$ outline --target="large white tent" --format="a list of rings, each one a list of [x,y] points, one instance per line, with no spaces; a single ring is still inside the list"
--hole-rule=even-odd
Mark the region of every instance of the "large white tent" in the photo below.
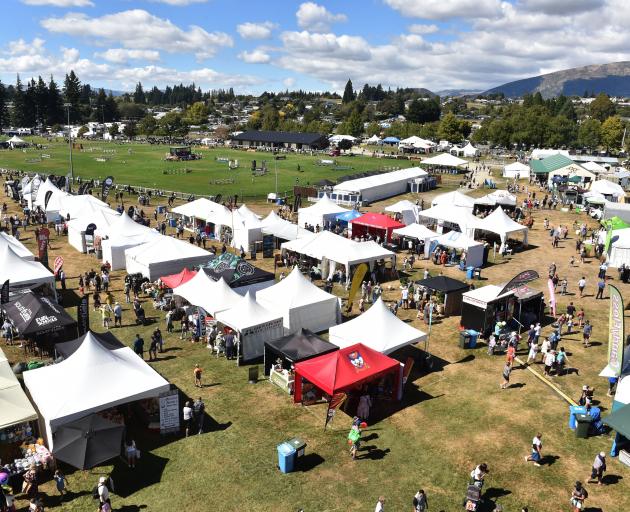
[[[608,259],[608,264],[613,267],[621,267],[624,263],[626,266],[630,265],[630,228],[623,228],[625,229],[614,230],[612,236],[612,241],[610,245]]]
[[[616,202],[621,198],[625,197],[625,192],[623,188],[619,185],[608,180],[603,179],[592,182],[590,189],[590,192],[593,192],[601,194],[609,200]]]
[[[523,235],[523,245],[527,247],[528,239],[528,229],[527,227],[512,220],[503,210],[499,205],[490,215],[478,221],[477,229],[483,230],[494,233],[500,236],[502,246],[505,243],[509,236],[517,233]]]
[[[516,178],[517,176],[520,178],[529,178],[530,174],[530,167],[527,165],[520,162],[514,162],[514,163],[504,166],[503,173],[503,177],[508,178]]]
[[[282,337],[284,333],[282,315],[268,310],[256,302],[251,293],[247,293],[236,305],[227,310],[219,312],[216,316],[217,321],[238,332],[240,341],[240,350],[245,361],[264,356],[264,343]]]
[[[0,430],[29,421],[37,419],[37,414],[24,392],[7,359],[3,351],[0,348]]]
[[[433,238],[440,236],[437,233],[429,229],[425,226],[421,224],[413,223],[402,228],[394,229],[393,233],[401,237],[411,238],[420,241],[424,241],[425,247],[425,255],[428,255],[430,245],[429,241]]]
[[[90,212],[94,212],[101,209],[110,209],[108,204],[89,194],[83,194],[81,195],[68,195],[63,198],[59,212],[63,217],[73,219],[85,216]]]
[[[466,157],[474,157],[479,156],[480,152],[477,148],[475,148],[469,141],[468,143],[463,149],[463,155]]]
[[[242,300],[242,296],[230,288],[222,277],[218,281],[214,281],[201,269],[193,278],[177,287],[173,291],[174,295],[180,296],[187,300],[190,304],[200,307],[210,314],[214,316],[219,312],[229,309],[237,305]]]
[[[276,284],[256,293],[256,299],[260,304],[270,310],[283,316],[284,330],[286,334],[294,333],[303,328],[315,332],[324,331],[337,324],[340,316],[339,299],[319,288],[302,275],[296,266],[287,277]]]
[[[9,280],[11,290],[34,289],[44,287],[47,295],[56,299],[55,294],[55,282],[54,275],[45,267],[40,262],[24,260],[16,253],[12,247],[7,244],[5,247],[0,250],[0,284]]]
[[[11,145],[12,148],[20,147],[24,147],[28,145],[24,140],[20,138],[16,135],[12,136],[7,142]]]
[[[606,168],[600,165],[593,161],[588,161],[580,164],[582,167],[596,174],[601,174],[609,172]]]
[[[453,248],[457,250],[465,250],[467,254],[466,259],[466,266],[479,267],[483,266],[484,252],[484,246],[482,243],[478,242],[458,231],[451,231],[434,239],[435,243],[448,248]]]
[[[460,230],[469,236],[474,238],[474,232],[480,219],[474,216],[470,208],[451,205],[441,204],[419,212],[419,217],[436,221],[438,228],[438,233],[442,233],[442,226],[446,223],[452,226],[458,226]]]
[[[286,240],[294,240],[306,236],[311,235],[311,232],[280,217],[272,210],[261,222],[261,230],[263,234],[270,234],[279,239]]]
[[[322,276],[327,277],[335,271],[334,265],[328,266],[330,261],[346,266],[346,276],[350,276],[350,266],[365,262],[372,268],[375,261],[382,259],[390,259],[395,265],[395,254],[372,241],[366,242],[356,242],[327,231],[323,231],[314,235],[283,243],[282,249],[299,253],[316,259],[322,262]]]
[[[380,297],[368,310],[352,320],[333,327],[329,330],[329,341],[342,348],[359,343],[384,354],[389,354],[402,347],[424,341],[428,337],[425,333],[415,328],[396,317],[383,302]]]
[[[39,174],[36,174],[32,179],[27,177],[24,178],[22,182],[22,191],[21,189],[22,198],[26,200],[28,208],[31,209],[33,208],[33,203],[37,196],[37,192],[43,181]]]
[[[435,196],[432,201],[431,205],[434,206],[443,205],[449,207],[453,206],[465,208],[473,209],[475,204],[475,199],[456,189],[455,191],[449,192]]]
[[[516,206],[517,199],[515,195],[512,194],[506,190],[496,190],[474,201],[476,205],[496,206],[497,205],[512,206]]]
[[[260,221],[261,217],[261,216],[252,211],[246,204],[242,204],[237,210],[243,217],[248,218],[254,218]]]
[[[355,179],[342,182],[334,186],[332,194],[333,198],[343,198],[355,197],[359,200],[364,201],[371,202],[398,195],[407,192],[411,181],[427,176],[427,172],[418,167],[412,167]]]
[[[112,270],[124,269],[126,265],[125,256],[125,250],[148,242],[161,235],[156,230],[133,221],[124,211],[122,214],[110,223],[106,233],[101,233],[97,226],[97,234],[104,237],[101,242],[102,252],[102,261],[110,263]]]
[[[233,233],[231,245],[235,248],[249,251],[252,243],[262,240],[262,227],[261,222],[256,215],[248,209],[242,212],[238,211],[232,211],[233,220],[232,225]]]
[[[438,155],[422,160],[420,164],[425,165],[443,167],[458,168],[469,163],[468,161],[457,157],[447,153],[445,153]]]
[[[368,144],[378,144],[382,141],[381,140],[377,135],[373,135],[365,141]]]
[[[200,198],[176,207],[172,209],[172,213],[183,218],[184,226],[187,230],[194,230],[195,227],[209,223],[214,226],[214,233],[216,237],[220,232],[222,225],[232,226],[232,215],[229,209],[222,205],[205,198]]]
[[[319,226],[321,230],[327,221],[334,222],[335,216],[348,210],[338,205],[328,197],[325,193],[316,203],[308,207],[298,209],[298,225],[303,227],[307,224],[314,226]]]
[[[33,261],[35,258],[32,252],[27,248],[18,240],[14,237],[4,232],[0,232],[0,254],[6,245],[13,249],[14,253],[24,260]]]
[[[60,212],[65,198],[68,194],[60,189],[47,178],[39,187],[37,191],[37,195],[33,203],[33,206],[38,206],[42,209],[45,210],[48,222],[55,222],[60,216]],[[48,202],[46,203],[47,192],[51,192]]]
[[[128,347],[111,350],[100,343],[93,335],[89,332],[79,347],[71,356],[59,363],[24,372],[23,376],[25,384],[44,421],[49,449],[54,449],[54,433],[59,426],[92,413],[102,411],[123,404],[143,399],[158,397],[161,392],[169,391],[170,384]]]
[[[401,200],[384,208],[386,212],[401,214],[402,222],[407,225],[414,223],[418,221],[418,212],[420,211],[420,207],[414,203],[408,200]]]
[[[85,253],[87,249],[85,231],[91,224],[95,225],[99,232],[100,237],[107,234],[112,223],[115,223],[121,215],[113,209],[89,206],[86,209],[71,220],[67,222],[68,238],[68,243],[78,251]]]
[[[143,244],[125,250],[126,269],[129,274],[138,272],[152,281],[156,280],[163,276],[175,274],[186,268],[207,263],[211,255],[205,250],[192,244],[167,236],[160,235]]]

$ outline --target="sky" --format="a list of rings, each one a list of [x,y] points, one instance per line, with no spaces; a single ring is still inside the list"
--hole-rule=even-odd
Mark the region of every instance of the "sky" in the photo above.
[[[23,81],[38,75],[51,76],[60,82],[72,68],[84,83],[115,90],[132,91],[139,80],[147,88],[183,82],[198,84],[203,90],[232,87],[239,93],[255,93],[292,89],[341,91],[349,77],[357,89],[365,83],[387,87],[424,87],[434,91],[453,89],[482,90],[513,80],[577,66],[630,60],[630,8],[627,0],[346,0],[307,2],[280,0],[2,0],[3,14],[0,18],[0,81],[13,84],[18,72]]]

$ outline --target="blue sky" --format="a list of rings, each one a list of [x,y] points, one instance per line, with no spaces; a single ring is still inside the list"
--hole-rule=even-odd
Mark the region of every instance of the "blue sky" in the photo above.
[[[358,88],[365,82],[392,87],[426,87],[436,91],[446,89],[484,89],[504,82],[574,66],[630,60],[630,12],[626,0],[398,0],[345,0],[309,2],[272,0],[3,0],[3,15],[0,19],[0,80],[13,83],[17,72],[25,79],[53,74],[59,80],[71,69],[92,85],[130,91],[139,80],[146,86],[193,81],[204,89],[234,87],[239,93],[300,88],[311,90],[341,90],[349,77]]]

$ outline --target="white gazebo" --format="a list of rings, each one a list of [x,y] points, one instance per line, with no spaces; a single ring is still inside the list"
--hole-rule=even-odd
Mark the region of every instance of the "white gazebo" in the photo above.
[[[318,226],[322,229],[326,221],[334,222],[335,216],[348,211],[347,209],[340,206],[328,197],[325,193],[316,203],[308,207],[298,209],[298,225],[303,227],[307,224],[314,226]]]
[[[470,163],[466,160],[462,159],[447,153],[443,153],[432,157],[428,158],[421,161],[420,164],[424,165],[442,167],[457,168],[461,167]]]
[[[102,254],[102,261],[110,263],[112,270],[124,269],[126,265],[125,256],[126,250],[146,243],[161,235],[154,229],[134,221],[124,211],[120,216],[111,222],[106,232],[101,233],[97,227],[96,235],[106,237],[101,240]]]
[[[480,152],[477,148],[475,148],[469,141],[468,143],[463,149],[463,155],[470,158],[479,156]]]
[[[230,288],[222,277],[216,282],[208,276],[202,269],[198,271],[193,278],[177,287],[173,291],[174,295],[180,296],[187,300],[190,304],[200,307],[210,314],[214,316],[219,312],[229,309],[237,305],[242,300],[242,296]]]
[[[18,240],[14,237],[4,232],[0,232],[0,252],[1,254],[5,246],[9,246],[20,258],[30,261],[34,261],[35,258],[32,252],[27,248]]]
[[[8,244],[0,250],[0,284],[8,280],[10,284],[10,290],[14,291],[27,289],[34,290],[39,288],[43,288],[46,296],[53,297],[56,302],[55,285],[55,279],[53,274],[39,262],[26,260],[20,257],[11,246]]]
[[[503,178],[529,178],[530,174],[530,167],[522,162],[514,162],[514,163],[504,166],[503,171]]]
[[[528,241],[528,228],[525,226],[516,222],[507,215],[499,205],[489,216],[478,220],[477,229],[494,233],[500,236],[502,246],[504,245],[510,235],[519,234],[523,236],[523,245],[527,247]]]
[[[384,211],[391,213],[395,213],[400,214],[403,223],[407,225],[411,224],[418,221],[418,212],[420,211],[420,207],[414,203],[408,200],[401,200],[397,202],[384,208]]]

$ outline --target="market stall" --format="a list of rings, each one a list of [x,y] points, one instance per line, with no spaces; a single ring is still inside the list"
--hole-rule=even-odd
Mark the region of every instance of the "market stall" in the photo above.
[[[36,291],[51,298],[56,301],[55,282],[54,275],[45,267],[41,263],[34,261],[29,261],[22,258],[16,253],[12,247],[7,244],[4,248],[0,249],[0,284],[9,279],[10,291],[18,291],[29,290]]]
[[[110,223],[107,233],[101,232],[97,225],[95,236],[101,237],[102,261],[110,263],[112,270],[124,269],[126,264],[125,257],[125,250],[150,242],[160,236],[157,231],[149,227],[134,221],[124,212]]]
[[[489,232],[498,235],[501,241],[501,253],[503,247],[507,242],[509,238],[513,238],[517,233],[522,239],[522,247],[527,247],[528,243],[528,233],[529,229],[525,226],[514,221],[506,214],[499,205],[491,214],[484,218],[479,220],[477,226],[477,230]]]
[[[503,178],[511,178],[515,179],[528,178],[530,177],[530,167],[527,165],[520,162],[514,162],[514,163],[504,166],[503,171]]]
[[[427,258],[430,247],[430,240],[439,236],[437,233],[429,229],[425,226],[417,223],[413,223],[402,228],[394,229],[393,234],[404,239],[411,240],[413,244],[419,244],[423,245],[422,252]]]
[[[324,331],[337,324],[340,320],[341,315],[339,299],[335,296],[317,287],[300,272],[299,268],[295,267],[288,276],[271,287],[258,291],[256,295],[257,301],[269,310],[282,315],[285,334],[293,333],[303,329],[307,329],[316,332]]]
[[[230,216],[230,212],[225,206],[205,198],[199,198],[176,207],[171,210],[175,217],[181,219],[185,229],[194,232],[198,230],[204,231],[208,228],[207,234],[217,238],[221,230],[222,224]]]
[[[335,217],[339,214],[349,210],[338,205],[325,194],[316,202],[316,203],[310,206],[298,209],[298,225],[303,228],[307,225],[315,227],[319,226],[320,230],[324,228],[326,224],[334,223]]]
[[[464,265],[466,267],[480,268],[486,263],[487,257],[487,253],[484,244],[478,242],[458,231],[451,231],[447,233],[431,240],[430,255],[434,252],[435,248],[439,246],[456,252],[459,259],[464,252],[466,253]]]
[[[328,342],[306,329],[302,329],[294,333],[273,341],[266,342],[264,349],[264,374],[269,375],[270,381],[291,393],[294,380],[294,372],[292,367],[297,363],[303,361],[338,350],[337,346]]]
[[[194,306],[200,307],[209,314],[215,316],[218,312],[223,311],[235,306],[242,300],[242,296],[237,293],[228,286],[222,278],[217,281],[215,281],[204,272],[197,272],[193,278],[173,289],[173,294],[183,298]]]
[[[160,281],[166,286],[171,289],[174,289],[183,284],[191,280],[197,273],[197,271],[191,270],[184,268],[181,272],[167,276],[160,277]]]
[[[100,208],[87,208],[83,212],[79,212],[74,218],[66,223],[68,234],[68,243],[78,251],[85,253],[96,247],[95,240],[95,232],[98,228],[99,237],[105,237],[109,233],[111,224],[116,222],[120,214],[114,210],[98,207]]]
[[[415,344],[426,340],[427,334],[399,319],[384,303],[380,297],[369,309],[355,318],[331,328],[329,332],[329,341],[341,348],[347,347],[360,342],[365,346],[380,353],[389,354],[405,346]]]
[[[409,225],[418,222],[418,214],[421,210],[420,206],[406,199],[397,202],[384,208],[384,211],[390,213],[394,213],[397,215],[397,219],[404,223],[402,224]]]
[[[351,238],[369,236],[375,239],[389,243],[391,240],[393,230],[404,227],[404,224],[393,219],[387,215],[369,212],[359,217],[349,221],[350,231]]]
[[[429,278],[417,281],[416,285],[423,287],[429,290],[432,295],[437,295],[440,302],[443,306],[444,310],[444,316],[459,315],[461,314],[463,295],[471,287],[467,283],[445,276],[435,276]]]
[[[543,293],[532,289],[525,285],[504,292],[504,285],[488,285],[464,293],[462,297],[461,326],[467,329],[472,329],[487,335],[494,327],[497,321],[504,321],[509,323],[513,318],[525,327],[541,321],[544,316],[544,298]],[[517,325],[515,330],[519,330]]]
[[[268,310],[256,302],[251,292],[247,292],[236,305],[229,309],[217,313],[216,318],[217,322],[237,332],[239,339],[239,348],[243,361],[249,361],[263,356],[265,342],[277,339],[284,335],[282,316]]]
[[[18,240],[13,236],[7,233],[0,231],[0,255],[6,246],[9,246],[14,252],[17,255],[21,258],[28,261],[34,261],[35,257],[31,251],[27,248]]]

